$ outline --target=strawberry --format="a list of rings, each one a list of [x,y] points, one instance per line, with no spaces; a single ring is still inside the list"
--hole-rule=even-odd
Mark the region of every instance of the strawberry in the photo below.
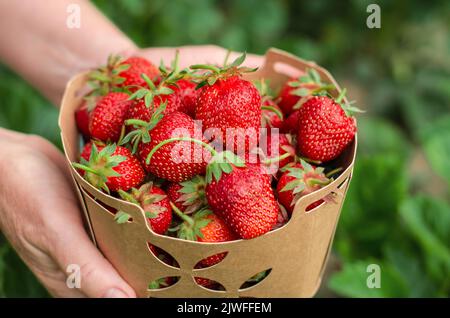
[[[278,200],[290,214],[293,212],[295,204],[300,198],[321,188],[324,186],[329,184],[332,180],[327,177],[324,173],[324,169],[320,167],[318,168],[314,167],[301,159],[301,163],[297,163],[289,167],[287,167],[281,176],[277,185],[276,191]],[[314,202],[307,207],[306,211],[311,210],[325,201],[321,199],[315,202]]]
[[[119,76],[125,79],[119,86],[135,86],[139,87],[145,85],[145,81],[143,79],[141,75],[144,74],[151,79],[156,78],[159,74],[158,68],[145,58],[136,56],[133,56],[128,58],[119,64],[120,66],[129,65],[129,68],[119,73]]]
[[[313,69],[309,69],[306,73],[298,78],[292,78],[285,83],[280,92],[279,97],[279,102],[278,104],[286,116],[290,115],[294,110],[299,109],[304,102],[314,95],[325,93],[329,90],[334,88],[334,85],[325,84],[321,82],[320,76],[317,71]]]
[[[127,94],[118,92],[113,92],[108,94],[99,100],[95,108],[92,112],[90,117],[89,128],[91,137],[102,141],[109,142],[107,141],[115,142],[119,140],[124,122],[126,113],[132,102],[128,100],[129,96]]]
[[[274,94],[269,85],[269,81],[265,79],[261,79],[253,82],[254,84],[260,94],[262,98],[262,103],[261,110],[262,108],[261,127],[266,128],[269,130],[271,128],[280,128],[283,120],[283,114],[280,108],[275,102],[273,98]]]
[[[89,73],[89,84],[93,89],[90,95],[93,96],[103,96],[110,92],[121,91],[126,87],[128,87],[130,91],[135,91],[138,87],[145,86],[145,82],[141,75],[144,74],[149,78],[155,79],[159,74],[157,67],[144,58],[135,56],[124,59],[120,56],[116,55],[112,55],[108,57],[107,64]]]
[[[264,128],[270,129],[271,128],[281,128],[283,121],[283,114],[281,110],[277,104],[271,99],[264,99],[263,97],[262,108],[261,127]]]
[[[195,117],[195,115],[197,100],[200,90],[196,90],[196,86],[197,84],[190,80],[184,78],[177,81],[175,87],[171,86],[180,100],[180,106],[178,110],[185,113],[191,117]]]
[[[277,221],[278,209],[279,209],[271,187],[271,175],[263,174],[259,165],[248,164],[246,167],[233,167],[231,172],[222,174],[219,178],[211,181],[206,188],[206,196],[209,204],[214,213],[221,217],[229,227],[243,239],[250,239],[261,235],[271,230]]]
[[[206,183],[204,177],[197,175],[193,179],[179,183],[171,183],[167,188],[167,193],[170,200],[176,205],[178,209],[187,214],[191,214],[194,212],[199,210],[206,205],[205,189]]]
[[[127,120],[132,124],[139,129],[129,134],[124,138],[123,142],[131,141],[137,143],[138,155],[146,171],[151,173],[160,178],[166,179],[173,182],[181,182],[191,179],[196,175],[204,173],[209,156],[206,152],[204,157],[201,147],[190,141],[176,141],[170,144],[163,144],[174,137],[191,138],[195,135],[201,135],[201,129],[196,124],[192,118],[185,114],[180,112],[174,112],[163,117],[161,113],[164,112],[164,107],[159,107],[153,118],[149,123],[133,120]]]
[[[223,220],[206,208],[194,213],[192,217],[187,215],[182,212],[171,202],[173,210],[183,221],[178,230],[177,236],[182,239],[194,241],[213,243],[230,241],[238,239],[237,235],[233,232]],[[223,260],[227,253],[220,253],[208,257],[200,261],[199,265],[201,268],[213,266]]]
[[[269,159],[284,158],[275,162],[280,170],[282,168],[291,162],[295,160],[295,149],[291,143],[290,136],[283,134],[271,134],[266,137],[267,143],[265,151],[263,150],[266,159]]]
[[[241,158],[230,151],[218,152],[208,144],[203,141],[197,140],[193,138],[178,138],[174,137],[163,141],[153,148],[149,154],[147,160],[151,159],[153,154],[161,148],[175,142],[182,141],[188,141],[200,144],[212,155],[212,159],[208,163],[206,170],[206,195],[208,203],[215,214],[223,219],[228,226],[241,238],[248,239],[261,235],[269,231],[275,224],[277,220],[278,208],[271,186],[271,179],[270,175],[266,174],[266,170],[258,164],[253,164],[245,166]]]
[[[158,234],[164,234],[168,229],[172,220],[172,211],[169,199],[164,191],[149,181],[138,189],[132,188],[130,193],[120,190],[118,192],[121,198],[126,201],[140,205],[144,211],[154,232]],[[126,213],[122,211],[116,214],[115,219],[118,223],[125,223],[131,217]]]
[[[240,74],[244,72],[253,71],[251,69],[239,66],[245,60],[245,53],[228,66],[221,69],[217,67],[209,65],[197,65],[191,66],[191,69],[207,69],[211,71],[202,75],[204,80],[196,87],[203,87],[197,101],[197,105],[195,114],[195,118],[202,121],[204,130],[212,129],[217,130],[223,135],[215,138],[222,141],[226,148],[235,151],[242,148],[243,144],[239,144],[239,139],[241,142],[245,141],[246,150],[249,150],[249,142],[257,143],[258,133],[261,123],[261,98],[259,92],[252,83],[241,78]],[[233,129],[234,136],[227,136],[227,129]]]
[[[295,135],[297,131],[300,124],[299,121],[299,112],[300,111],[296,110],[287,117],[282,123],[280,128],[280,132],[282,133]]]
[[[80,108],[76,110],[75,115],[75,119],[77,127],[79,131],[85,139],[86,140],[90,139],[89,123],[90,117],[90,113],[88,109],[87,103],[84,101],[80,107]]]
[[[84,178],[96,188],[102,189],[106,192],[122,190],[125,191],[137,186],[142,182],[145,176],[144,171],[139,162],[131,153],[128,149],[114,144],[110,144],[105,146],[98,146],[94,143],[87,143],[80,159],[80,163],[71,163],[75,168],[80,169]],[[85,159],[89,151],[90,147],[89,160]]]
[[[305,157],[318,162],[326,162],[338,157],[347,146],[353,139],[356,132],[356,123],[354,118],[348,116],[338,101],[344,96],[342,94],[335,102],[331,97],[321,96],[316,96],[311,98],[303,104],[299,111],[299,125],[297,131],[297,147],[300,154]]]

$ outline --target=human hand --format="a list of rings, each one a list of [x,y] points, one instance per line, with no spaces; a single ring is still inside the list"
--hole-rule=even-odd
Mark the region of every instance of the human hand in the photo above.
[[[77,201],[72,190],[70,176],[64,157],[53,145],[40,137],[21,134],[5,130],[0,128],[0,209],[0,228],[22,259],[54,297],[136,297],[133,289],[123,280],[112,266],[93,245],[85,231]],[[80,265],[81,289],[69,289],[66,284],[66,269],[69,264]]]

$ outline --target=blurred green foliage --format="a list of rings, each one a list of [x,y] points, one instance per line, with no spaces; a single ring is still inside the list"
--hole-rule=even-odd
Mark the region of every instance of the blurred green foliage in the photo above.
[[[172,46],[213,43],[235,50],[244,50],[262,54],[271,46],[284,49],[304,58],[314,60],[331,71],[339,81],[348,87],[350,97],[357,99],[358,105],[368,111],[359,118],[359,149],[353,179],[342,214],[334,246],[340,264],[328,283],[329,288],[338,295],[352,297],[448,297],[450,293],[450,194],[448,188],[450,178],[450,1],[375,1],[381,6],[381,29],[366,28],[367,5],[374,1],[356,0],[341,1],[209,0],[151,0],[120,0],[116,1],[96,0],[95,4],[140,46]],[[22,80],[4,67],[0,67],[0,126],[20,131],[40,134],[58,144],[57,111]],[[0,296],[43,296],[47,294],[8,246],[3,242],[0,248]],[[381,268],[381,289],[369,289],[366,285],[368,264],[378,264]]]

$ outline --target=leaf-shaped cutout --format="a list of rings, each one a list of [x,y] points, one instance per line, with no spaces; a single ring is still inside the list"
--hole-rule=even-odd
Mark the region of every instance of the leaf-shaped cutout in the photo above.
[[[155,280],[149,283],[148,288],[149,290],[164,289],[173,285],[181,278],[178,276],[170,276],[168,277],[163,277]]]
[[[225,291],[225,289],[223,285],[216,281],[209,279],[201,277],[194,277],[194,279],[196,283],[204,288],[211,290],[220,291]]]
[[[224,260],[225,257],[227,256],[228,252],[221,252],[223,253],[218,253],[210,256],[206,258],[199,261],[195,266],[196,269],[201,268],[205,268],[213,266],[219,263]]]
[[[164,250],[148,242],[148,245],[149,251],[163,263],[173,267],[180,268],[179,264],[173,256]]]
[[[240,290],[248,288],[254,286],[258,284],[262,281],[268,277],[272,270],[273,269],[268,269],[254,275],[251,277],[241,285]]]
[[[318,200],[312,203],[308,206],[306,207],[305,211],[308,212],[309,212],[314,209],[320,206],[326,202],[322,199],[321,199],[319,200]]]

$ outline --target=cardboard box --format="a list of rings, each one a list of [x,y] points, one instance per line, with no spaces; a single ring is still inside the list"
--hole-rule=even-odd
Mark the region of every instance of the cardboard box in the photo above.
[[[319,288],[322,276],[332,244],[341,209],[351,177],[356,151],[356,138],[338,159],[344,170],[337,179],[327,186],[300,199],[288,224],[283,227],[251,240],[242,240],[220,243],[203,243],[183,240],[156,234],[150,229],[142,209],[136,205],[120,200],[99,191],[83,179],[74,168],[70,168],[79,198],[93,242],[127,282],[132,286],[139,297],[312,297]],[[81,92],[86,83],[87,74],[83,73],[73,78],[68,84],[63,98],[59,121],[62,140],[68,164],[78,160],[80,140],[74,119],[74,113],[81,103],[83,97]],[[302,71],[308,68],[316,69],[324,81],[335,85],[334,97],[339,94],[339,86],[328,72],[313,62],[305,61],[285,52],[271,48],[265,55],[265,63],[257,72],[245,75],[246,79],[270,78],[272,86],[279,87],[289,78],[282,72],[284,64]],[[170,254],[179,264],[179,268],[167,265],[158,259],[149,249],[149,242]],[[204,258],[221,252],[228,252],[224,260],[214,266],[202,269],[194,269],[195,265]],[[148,284],[157,278],[170,277],[179,277],[178,282],[167,288],[155,290],[148,290]],[[195,283],[194,277],[201,277],[211,279],[223,285],[225,291],[210,290]],[[243,283],[257,273],[271,269],[266,278],[252,287],[241,289]],[[119,225],[113,220],[113,210],[123,210],[132,216],[132,222]],[[334,202],[327,202],[306,213],[306,206],[330,194],[334,196]]]

